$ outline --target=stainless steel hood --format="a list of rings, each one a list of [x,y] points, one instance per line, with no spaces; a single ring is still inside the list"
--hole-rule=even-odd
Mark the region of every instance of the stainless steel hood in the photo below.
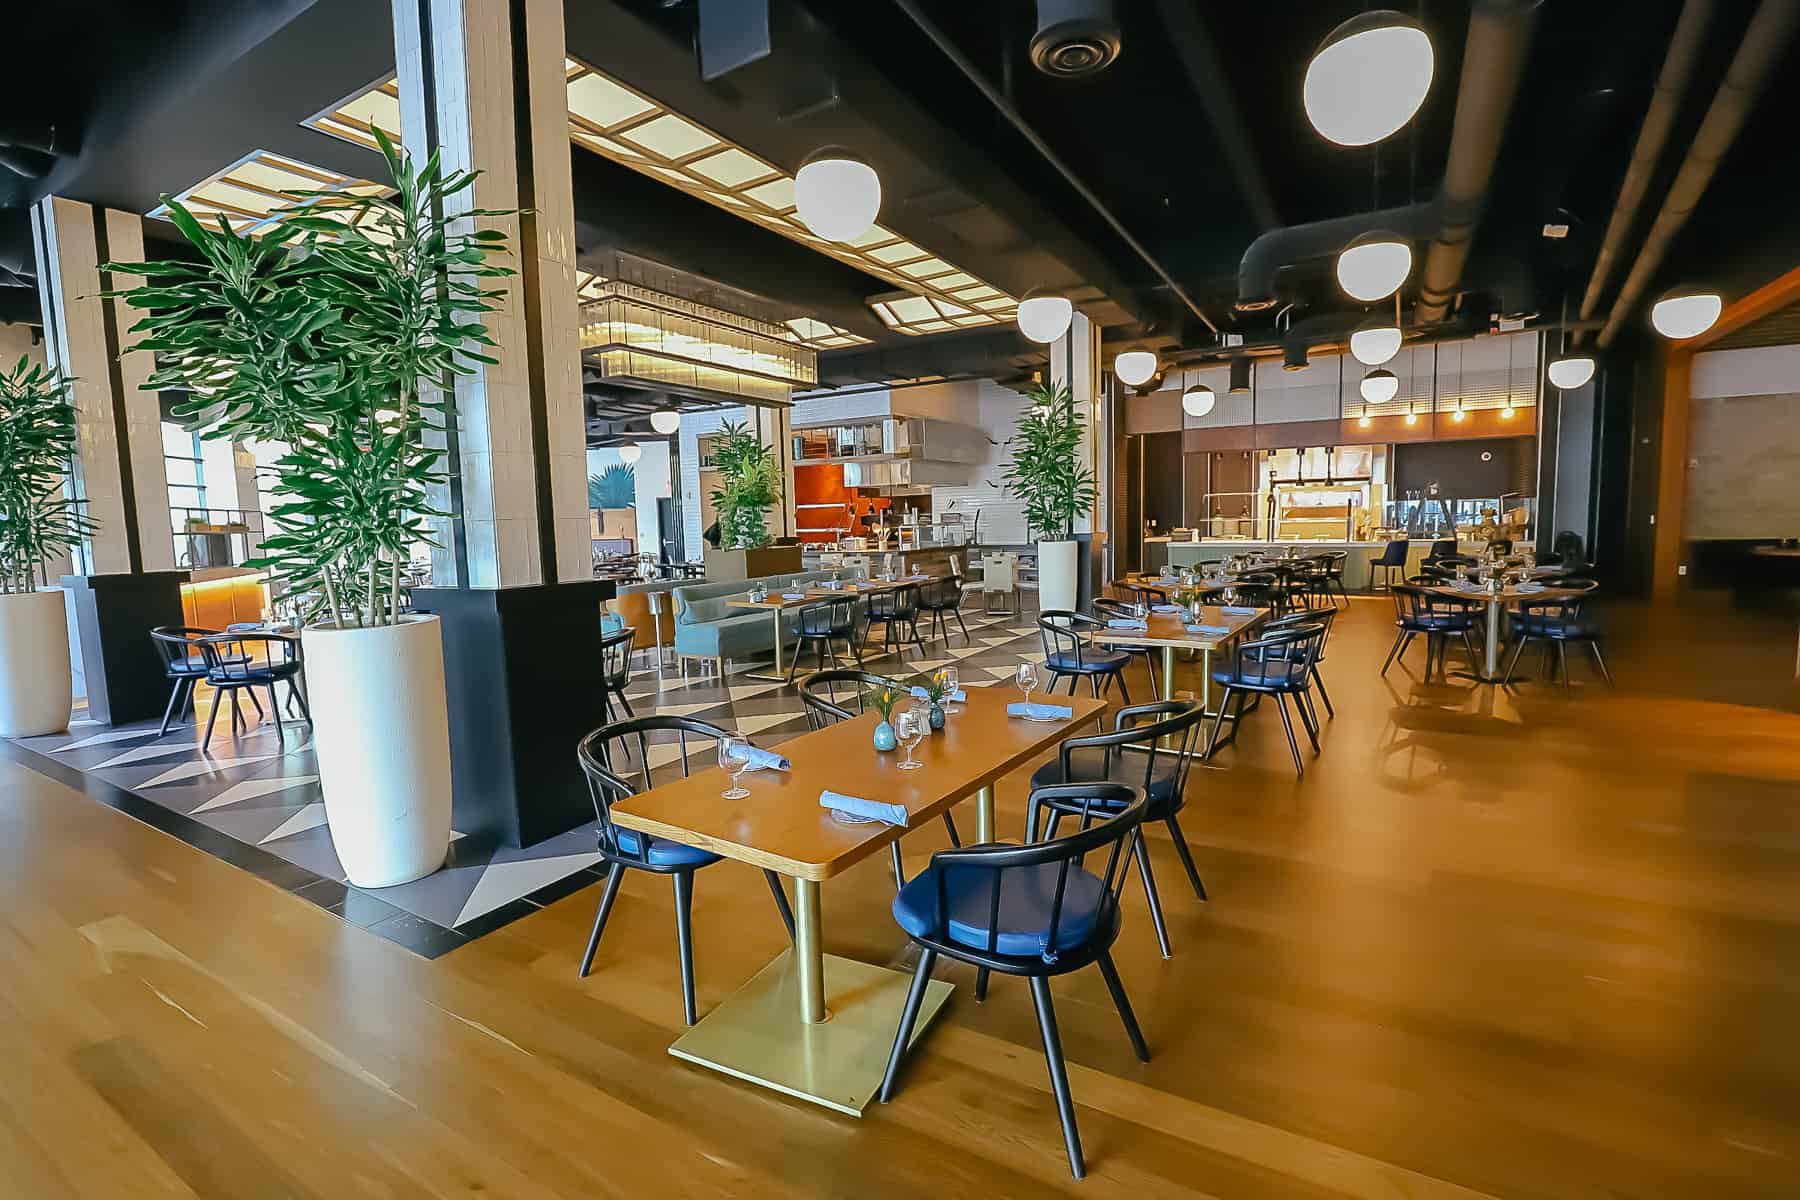
[[[854,422],[795,428],[793,454],[796,466],[839,464],[844,468],[845,486],[922,491],[933,485],[964,485],[972,482],[976,468],[987,460],[992,443],[982,429],[958,423],[924,418],[883,417]]]

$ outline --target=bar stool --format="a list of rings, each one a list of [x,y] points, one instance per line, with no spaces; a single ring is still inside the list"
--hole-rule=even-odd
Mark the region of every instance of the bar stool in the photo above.
[[[1410,543],[1409,539],[1402,538],[1389,541],[1385,546],[1382,554],[1371,559],[1371,574],[1370,587],[1372,591],[1379,590],[1375,585],[1374,572],[1378,569],[1383,571],[1383,585],[1391,585],[1393,570],[1400,569],[1404,575]]]

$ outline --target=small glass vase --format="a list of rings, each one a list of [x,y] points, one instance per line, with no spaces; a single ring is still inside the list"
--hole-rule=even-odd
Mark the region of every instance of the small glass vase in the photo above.
[[[938,703],[933,703],[930,707],[928,717],[929,728],[934,732],[940,732],[944,729],[946,721],[943,706]]]
[[[897,737],[892,724],[884,720],[875,727],[872,740],[876,750],[885,752],[894,750],[897,745]]]

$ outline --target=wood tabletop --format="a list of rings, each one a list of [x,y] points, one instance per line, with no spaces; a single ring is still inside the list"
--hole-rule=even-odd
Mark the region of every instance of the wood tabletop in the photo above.
[[[1146,622],[1147,628],[1143,631],[1114,628],[1090,630],[1094,642],[1119,646],[1170,647],[1206,650],[1216,650],[1257,627],[1269,618],[1271,610],[1259,607],[1254,614],[1227,613],[1219,606],[1203,606],[1201,620],[1193,623],[1227,628],[1229,632],[1222,634],[1202,634],[1190,632],[1185,628],[1191,619],[1186,615],[1150,613]]]
[[[850,582],[835,590],[808,584],[799,598],[787,598],[782,591],[771,591],[764,601],[754,601],[745,596],[738,596],[727,600],[727,607],[756,610],[780,610],[811,605],[836,598],[853,597],[890,591],[909,586],[921,587],[937,581],[940,577],[926,575],[912,578],[902,578],[891,582],[878,580]]]
[[[1450,585],[1427,586],[1422,590],[1455,599],[1493,603],[1512,603],[1522,600],[1548,600],[1557,601],[1591,595],[1591,591],[1586,589],[1546,586],[1526,591],[1519,590],[1518,585],[1508,584],[1497,596],[1482,589],[1465,589]]]
[[[970,687],[960,712],[948,716],[945,731],[925,737],[914,752],[923,769],[899,771],[904,751],[876,752],[872,746],[875,712],[791,739],[780,747],[794,765],[790,772],[746,772],[740,780],[753,794],[745,800],[721,799],[729,778],[715,766],[615,803],[611,817],[622,827],[676,841],[796,878],[821,881],[832,877],[1044,752],[1106,712],[1110,702],[1086,697],[1039,698],[1073,708],[1072,719],[1041,723],[1006,716],[1006,705],[1021,698],[1014,688]],[[826,789],[907,808],[909,826],[843,824],[818,802]]]

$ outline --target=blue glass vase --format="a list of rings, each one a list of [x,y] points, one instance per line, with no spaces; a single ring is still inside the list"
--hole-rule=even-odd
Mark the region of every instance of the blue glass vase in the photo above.
[[[934,732],[942,731],[945,726],[945,714],[941,705],[935,703],[930,706],[928,717],[929,728]]]
[[[897,737],[893,727],[888,721],[882,721],[876,727],[873,734],[873,745],[879,751],[893,751],[897,745]]]

